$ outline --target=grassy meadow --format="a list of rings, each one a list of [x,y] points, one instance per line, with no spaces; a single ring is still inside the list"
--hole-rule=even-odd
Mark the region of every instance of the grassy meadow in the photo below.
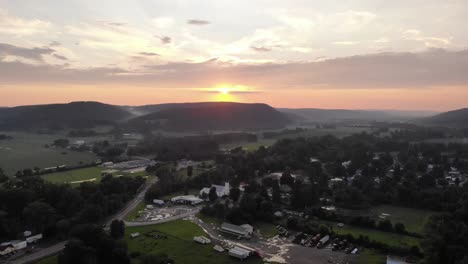
[[[161,254],[165,253],[177,263],[206,264],[214,264],[223,263],[227,264],[240,262],[236,259],[229,257],[227,253],[219,253],[213,250],[213,244],[203,245],[197,243],[193,241],[193,236],[207,236],[203,230],[195,224],[191,222],[183,220],[178,220],[171,222],[157,225],[142,227],[131,227],[126,229],[125,239],[128,245],[128,252],[140,252],[146,254],[152,253],[157,254]],[[154,239],[143,235],[152,231],[168,237],[165,238]],[[253,263],[263,263],[260,259],[251,258],[241,262],[246,264]],[[143,234],[139,237],[134,239],[130,238],[130,234],[136,232]],[[134,259],[131,263],[138,263],[138,259]]]
[[[72,185],[78,185],[82,182],[88,181],[93,182],[98,182],[102,179],[101,173],[108,169],[98,166],[91,167],[78,169],[51,173],[40,176],[45,180],[52,183],[59,184],[63,184],[68,183]],[[140,176],[145,176],[147,175],[146,171],[133,173],[127,173],[118,171],[113,173],[114,177],[120,175],[133,177]]]
[[[44,145],[53,143],[55,139],[63,137],[59,135],[46,135],[27,133],[18,133],[0,132],[0,134],[6,134],[14,138],[11,140],[0,140],[0,167],[10,176],[14,175],[19,170],[37,167],[41,168],[52,167],[63,165],[72,166],[76,166],[82,163],[87,164],[95,161],[99,158],[95,154],[88,152],[76,152],[58,148],[45,148]]]

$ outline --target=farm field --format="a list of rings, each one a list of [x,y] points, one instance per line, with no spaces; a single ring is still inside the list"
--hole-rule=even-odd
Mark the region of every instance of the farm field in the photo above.
[[[219,253],[213,250],[213,244],[203,245],[197,243],[193,241],[193,236],[206,236],[203,230],[193,223],[185,220],[176,221],[152,226],[127,228],[125,238],[127,242],[129,252],[140,252],[146,254],[160,254],[165,253],[177,263],[208,264],[227,263],[225,264],[235,263],[239,263],[239,261],[228,256],[227,252]],[[154,239],[143,235],[151,231],[155,231],[159,234],[167,236],[167,238]],[[251,258],[241,263],[263,263],[260,259]],[[132,240],[129,235],[136,232],[143,234],[139,237]],[[133,260],[133,263],[138,263],[138,260]]]
[[[358,238],[360,236],[367,236],[371,240],[387,244],[388,245],[398,247],[404,247],[419,246],[421,241],[420,239],[413,237],[399,234],[371,229],[357,227],[346,225],[342,227],[338,227],[336,224],[332,226],[335,233],[339,235],[347,235],[347,234],[351,235],[355,238]]]
[[[260,139],[256,142],[241,142],[237,143],[225,144],[220,147],[224,148],[229,149],[241,146],[241,147],[247,151],[254,151],[263,146],[267,147],[273,145],[277,140],[282,139],[291,138],[306,137],[304,138],[329,135],[333,135],[340,138],[343,137],[358,133],[366,132],[370,132],[372,130],[368,128],[352,127],[338,127],[335,129],[324,129],[310,128],[309,130],[297,133],[291,134],[282,135],[272,138],[264,139]]]
[[[372,250],[366,249],[365,249],[361,251],[357,260],[356,264],[360,263],[371,264],[385,264],[386,262],[386,256],[378,253]]]
[[[101,173],[107,169],[96,166],[93,167],[85,168],[51,173],[40,176],[45,180],[49,182],[57,184],[61,184],[68,183],[72,185],[78,185],[82,182],[89,181],[95,182],[94,181],[98,182],[102,179]],[[129,173],[119,172],[114,172],[114,175],[137,176],[145,176],[147,172]]]
[[[47,257],[35,263],[36,264],[57,264],[58,262],[58,256],[49,256],[51,257]]]
[[[387,205],[380,206],[374,207],[368,210],[356,210],[338,209],[337,213],[355,216],[367,216],[371,217],[377,221],[381,219],[386,219],[390,220],[393,224],[398,223],[403,223],[405,226],[407,231],[422,234],[424,233],[424,227],[432,215],[437,214],[437,213],[432,211],[424,210],[402,207]]]
[[[63,149],[45,148],[44,144],[50,144],[56,139],[62,137],[59,135],[46,135],[27,133],[20,133],[0,132],[0,134],[6,134],[14,138],[11,140],[4,140],[0,141],[0,167],[3,168],[7,175],[12,176],[19,170],[36,167],[43,168],[61,166],[59,165],[75,166],[81,163],[87,164],[95,161],[99,158],[95,154],[88,152],[76,152]]]

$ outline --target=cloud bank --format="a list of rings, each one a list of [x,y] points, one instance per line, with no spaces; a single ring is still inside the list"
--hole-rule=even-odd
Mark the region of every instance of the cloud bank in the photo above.
[[[396,88],[413,89],[443,86],[468,86],[468,50],[450,51],[439,49],[430,49],[424,52],[416,53],[405,52],[385,53],[379,53],[330,59],[312,62],[272,63],[248,64],[231,64],[214,59],[199,63],[183,62],[172,62],[160,64],[147,64],[135,69],[126,69],[117,67],[73,68],[66,65],[53,65],[43,62],[43,56],[54,54],[54,50],[50,48],[26,48],[0,43],[0,84],[91,84],[96,85],[113,84],[150,85],[155,88],[185,88],[210,87],[217,83],[228,82],[245,84],[265,90],[272,89],[326,89],[371,88],[375,89]],[[19,56],[42,63],[29,64],[18,60],[6,60],[7,55]],[[157,54],[141,52],[146,57],[158,56]]]

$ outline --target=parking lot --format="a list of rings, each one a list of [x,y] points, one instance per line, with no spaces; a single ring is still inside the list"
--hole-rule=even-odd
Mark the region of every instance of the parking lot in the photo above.
[[[155,206],[151,209],[146,208],[138,213],[140,215],[133,221],[138,222],[145,222],[158,221],[184,215],[190,214],[190,213],[198,210],[198,207],[189,206],[183,205],[175,205],[173,206],[163,206],[161,207]]]

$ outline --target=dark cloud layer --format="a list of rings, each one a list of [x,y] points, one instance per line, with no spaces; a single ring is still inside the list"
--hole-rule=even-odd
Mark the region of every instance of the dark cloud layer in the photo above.
[[[251,50],[252,49],[258,52],[268,52],[272,50],[272,49],[267,47],[261,46],[251,46]]]
[[[199,25],[199,26],[211,24],[211,22],[206,20],[192,19],[191,19],[187,21],[187,24],[194,25]]]
[[[2,57],[9,56],[24,57],[22,58],[30,59],[36,61],[43,61],[43,56],[46,55],[51,55],[56,51],[48,47],[37,48],[25,48],[12,45],[3,43],[0,43],[0,59],[2,59]]]
[[[63,66],[39,65],[31,65],[18,62],[0,62],[0,84],[11,83],[35,83],[84,84],[123,84],[134,85],[143,84],[167,88],[176,87],[180,88],[209,87],[217,83],[238,83],[258,87],[264,90],[296,88],[301,89],[326,88],[337,88],[341,89],[352,88],[417,88],[444,86],[468,86],[468,50],[452,51],[434,49],[420,53],[383,53],[332,59],[316,62],[292,63],[277,64],[273,63],[250,65],[234,65],[221,62],[215,59],[200,63],[168,63],[160,65],[149,65],[137,71],[129,71],[117,68],[104,68],[74,69]],[[29,55],[36,58],[38,55]]]
[[[160,54],[151,52],[140,52],[139,55],[144,56],[150,56],[148,57],[156,56],[160,56]]]
[[[170,37],[166,36],[163,36],[159,37],[159,38],[163,44],[167,44],[171,43],[172,39]]]

